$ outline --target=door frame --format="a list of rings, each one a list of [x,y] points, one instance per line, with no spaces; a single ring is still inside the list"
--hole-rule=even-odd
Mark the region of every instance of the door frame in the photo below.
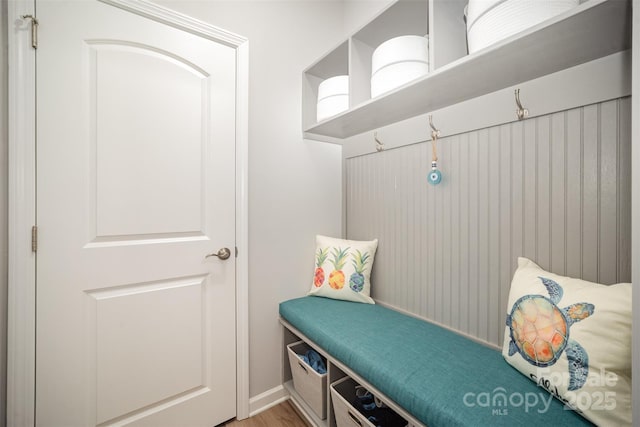
[[[8,150],[8,300],[7,363],[7,426],[35,426],[36,292],[36,256],[31,247],[32,228],[36,223],[36,56],[31,44],[30,22],[19,17],[26,15],[35,15],[35,0],[9,0],[7,13],[8,29]],[[236,228],[235,236],[237,249],[236,268],[236,415],[239,420],[249,417],[249,322],[248,299],[248,128],[249,46],[248,39],[145,0],[98,0],[153,20],[229,46],[236,50]]]

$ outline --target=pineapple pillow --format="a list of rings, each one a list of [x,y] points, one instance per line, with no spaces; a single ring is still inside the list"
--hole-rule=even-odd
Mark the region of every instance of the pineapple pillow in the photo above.
[[[370,277],[378,240],[368,241],[360,241],[346,240],[316,235],[315,273],[310,295],[318,296],[364,303],[375,304],[370,295]]]

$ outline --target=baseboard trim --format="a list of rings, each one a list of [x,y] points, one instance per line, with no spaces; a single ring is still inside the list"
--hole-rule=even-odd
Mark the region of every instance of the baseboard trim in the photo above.
[[[279,385],[258,395],[250,398],[249,405],[250,417],[258,414],[289,399],[289,394],[282,385]]]

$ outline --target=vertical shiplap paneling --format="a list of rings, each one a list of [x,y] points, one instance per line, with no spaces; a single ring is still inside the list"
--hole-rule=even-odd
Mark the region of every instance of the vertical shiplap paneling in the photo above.
[[[390,234],[392,235],[393,247],[393,252],[392,259],[394,259],[394,265],[399,267],[390,277],[396,281],[391,294],[390,300],[394,304],[403,307],[407,307],[400,299],[398,290],[407,285],[403,280],[403,276],[405,272],[402,264],[404,260],[401,253],[402,245],[406,238],[401,223],[404,213],[401,206],[401,201],[400,193],[402,166],[401,161],[403,150],[394,150],[390,152],[392,160],[391,165],[393,165],[394,189],[394,197],[389,209],[391,209],[393,219],[390,225]]]
[[[551,139],[552,143],[550,145],[551,155],[550,216],[550,246],[551,270],[562,275],[566,274],[566,223],[567,219],[565,205],[567,194],[566,189],[567,185],[566,152],[567,147],[566,134],[566,112],[562,112],[551,115]]]
[[[488,129],[483,129],[477,132],[478,136],[478,142],[477,146],[478,152],[477,160],[478,178],[478,264],[478,335],[482,340],[488,340],[489,314],[489,301],[490,297],[489,290],[489,209],[489,200],[492,187],[489,181],[489,146]]]
[[[599,222],[598,216],[599,212],[599,187],[598,183],[600,175],[600,151],[599,147],[600,135],[600,105],[591,105],[583,108],[583,173],[582,177],[583,185],[582,204],[583,222],[582,232],[583,236],[582,255],[582,269],[581,276],[588,280],[597,281],[598,275],[598,258],[599,232],[598,228]],[[616,142],[610,141],[610,145]]]
[[[427,197],[429,189],[424,185],[418,185],[418,194],[420,198],[420,229],[419,233],[421,253],[419,254],[420,288],[420,299],[419,309],[416,314],[427,317],[428,309],[428,297],[429,293],[428,282],[429,273],[428,264],[425,260],[429,255],[428,228],[428,206]],[[420,175],[426,178],[430,165],[430,158],[427,154],[430,152],[427,144],[419,144],[419,155]]]
[[[393,151],[389,153],[390,161],[385,165],[388,175],[391,179],[392,189],[391,198],[385,205],[388,211],[387,232],[387,238],[391,244],[390,249],[390,260],[392,260],[395,266],[399,266],[398,247],[398,243],[403,238],[398,231],[397,224],[399,213],[397,192],[398,182],[398,176],[397,172],[399,157],[399,151]],[[399,303],[396,290],[399,286],[405,285],[398,278],[398,270],[388,272],[387,277],[395,282],[393,286],[389,289],[388,295],[389,301],[395,304]]]
[[[523,161],[524,181],[523,194],[524,202],[523,231],[524,256],[531,259],[536,259],[537,248],[536,244],[537,236],[537,211],[536,207],[537,195],[537,171],[536,124],[538,119],[534,120],[528,120],[523,122]]]
[[[500,337],[500,324],[503,317],[500,313],[504,311],[500,298],[500,258],[501,254],[500,247],[501,228],[500,223],[500,202],[501,190],[500,171],[501,167],[500,144],[501,131],[500,127],[489,128],[488,153],[488,162],[486,166],[488,170],[488,185],[489,189],[487,230],[488,234],[488,275],[487,279],[488,297],[488,333],[487,342],[498,342]]]
[[[512,174],[513,168],[511,138],[511,128],[509,124],[500,126],[500,148],[499,174],[498,176],[500,188],[500,209],[498,221],[500,240],[500,263],[499,294],[498,331],[499,335],[498,342],[502,342],[504,338],[505,324],[505,316],[511,279],[514,263],[514,258],[512,255],[512,236],[514,229],[513,225],[512,192],[513,185]]]
[[[399,254],[400,260],[399,264],[402,270],[400,278],[403,285],[397,289],[398,298],[403,306],[409,309],[411,305],[408,296],[408,289],[411,285],[409,267],[411,264],[409,259],[411,243],[414,237],[409,232],[410,224],[412,213],[410,207],[410,196],[413,185],[409,178],[410,170],[409,157],[413,148],[408,146],[406,150],[398,150],[400,154],[400,177],[397,190],[399,197],[399,202],[397,206],[399,217],[399,229],[398,238]]]
[[[348,233],[348,237],[353,238],[364,238],[369,239],[378,238],[378,248],[376,254],[375,259],[388,259],[387,250],[389,243],[386,237],[387,230],[385,222],[386,215],[385,208],[386,199],[389,197],[388,193],[389,189],[386,184],[389,178],[386,175],[386,157],[387,153],[382,152],[376,158],[371,160],[378,175],[376,190],[376,203],[366,205],[370,211],[374,210],[377,212],[372,216],[375,220],[375,226],[379,229],[378,233],[366,236],[356,236]],[[372,273],[372,283],[388,283],[387,271],[390,270],[382,267],[374,262],[374,267]],[[384,290],[391,286],[381,286],[378,288],[372,287],[372,296],[377,299],[388,300],[384,294]],[[347,225],[355,221],[361,221],[360,217],[351,221],[348,217],[347,220]]]
[[[461,272],[460,277],[460,295],[459,308],[457,314],[459,317],[459,329],[468,333],[470,322],[470,285],[471,281],[470,272],[470,255],[472,251],[470,244],[470,230],[472,226],[469,218],[470,204],[469,190],[471,189],[470,172],[470,152],[469,133],[455,137],[456,141],[460,147],[459,171],[460,191],[459,197],[460,201],[460,238],[457,243],[459,248],[460,256],[460,260],[459,267]]]
[[[409,279],[411,287],[408,291],[408,297],[409,303],[407,307],[410,311],[416,313],[420,311],[419,302],[420,276],[419,277],[420,263],[420,242],[419,238],[420,222],[420,208],[419,187],[420,175],[419,177],[420,167],[419,162],[409,162],[410,170],[409,181],[411,185],[408,201],[411,214],[407,233],[411,233],[410,244],[408,250],[409,264],[410,268],[409,273]],[[412,146],[411,156],[419,156],[420,152],[419,146]]]
[[[566,163],[567,184],[566,207],[566,275],[579,278],[582,274],[582,248],[583,244],[582,237],[582,198],[583,194],[582,171],[583,144],[582,139],[582,109],[575,109],[567,112],[566,139],[567,147],[566,152],[567,156]]]
[[[426,212],[427,226],[427,247],[428,249],[426,254],[427,272],[426,282],[428,303],[427,304],[427,309],[425,316],[432,319],[435,319],[436,301],[436,279],[435,275],[436,269],[437,249],[434,244],[436,233],[436,210],[434,192],[434,187],[427,185],[427,208]],[[427,153],[430,165],[431,155],[431,150],[428,148]]]
[[[469,134],[469,182],[467,188],[469,196],[469,208],[468,212],[469,220],[469,270],[468,274],[469,298],[469,333],[475,336],[480,336],[478,308],[479,310],[479,254],[480,250],[479,241],[479,229],[480,225],[479,206],[479,195],[480,187],[478,165],[478,151],[479,153],[478,141],[479,137],[477,132],[473,132]]]
[[[600,129],[599,152],[600,161],[598,217],[599,243],[597,248],[598,252],[599,264],[597,281],[607,283],[615,282],[617,278],[617,267],[616,263],[617,249],[617,233],[610,230],[617,230],[617,187],[616,182],[618,178],[617,170],[618,148],[619,141],[617,125],[618,109],[618,102],[610,102],[601,104],[600,111]],[[608,147],[610,141],[612,146]]]
[[[377,175],[376,197],[377,201],[374,206],[368,206],[370,210],[375,210],[374,218],[376,219],[375,226],[379,228],[379,233],[367,236],[367,239],[378,238],[378,248],[376,258],[388,258],[386,253],[389,242],[387,235],[386,219],[387,215],[385,208],[388,198],[390,197],[388,183],[389,179],[386,166],[387,162],[387,153],[380,153],[375,160],[375,168]],[[376,282],[388,283],[390,273],[389,269],[379,268],[375,261],[373,272],[377,277]],[[387,299],[381,292],[374,288],[373,291],[374,298]],[[391,286],[381,287],[383,291]]]
[[[452,283],[451,278],[452,247],[451,232],[452,227],[451,208],[452,191],[453,179],[446,179],[443,184],[446,186],[447,191],[442,192],[443,199],[441,203],[442,217],[442,244],[441,248],[442,254],[442,261],[441,265],[442,271],[442,283]],[[441,322],[445,324],[451,324],[451,286],[443,287],[442,300],[442,313]],[[451,144],[440,144],[439,151],[444,158],[452,158]],[[449,162],[443,170],[447,178],[453,177],[452,176]]]
[[[403,245],[406,240],[405,231],[402,223],[403,217],[406,213],[402,198],[403,185],[402,178],[404,167],[402,163],[403,154],[403,150],[396,150],[390,153],[393,159],[394,177],[394,192],[395,196],[390,207],[393,211],[393,221],[391,224],[393,232],[393,256],[395,260],[395,265],[399,267],[394,272],[392,277],[396,279],[396,284],[393,289],[392,298],[393,304],[406,308],[406,304],[403,300],[401,293],[402,288],[406,286],[405,275],[406,277],[406,264],[403,252]]]
[[[550,210],[552,209],[550,184],[551,186],[550,129],[550,116],[545,116],[536,120],[536,196],[535,200],[536,214],[536,259],[540,266],[548,270],[551,268],[550,258],[551,254],[550,240],[551,220]]]
[[[504,320],[509,287],[518,256],[527,256],[553,272],[608,284],[630,280],[630,225],[631,221],[630,134],[631,111],[629,99],[625,98],[536,118],[440,139],[438,143],[439,165],[445,177],[439,186],[428,185],[426,177],[431,163],[431,141],[346,160],[347,236],[353,239],[380,238],[372,282],[374,298],[439,322],[497,345],[504,339]]]
[[[619,131],[618,154],[617,189],[618,194],[617,205],[618,226],[617,233],[617,262],[618,268],[616,282],[629,281],[631,277],[631,257],[626,257],[631,251],[631,156],[631,115],[631,103],[630,98],[625,98],[618,101],[618,122],[617,127]]]
[[[444,219],[443,205],[444,191],[437,191],[435,187],[431,193],[433,197],[432,202],[435,208],[435,213],[434,222],[435,226],[434,237],[432,245],[435,259],[434,268],[434,297],[435,301],[434,314],[434,320],[442,323],[443,311],[443,299],[444,287],[437,285],[443,282],[443,270],[442,265],[444,257],[443,250],[443,237]],[[441,183],[446,189],[447,183],[447,179]],[[443,154],[441,148],[440,153]]]
[[[461,174],[460,169],[460,150],[459,135],[452,138],[454,143],[450,145],[451,149],[449,156],[453,160],[448,167],[451,185],[451,204],[450,208],[451,226],[451,242],[450,267],[451,271],[450,276],[450,286],[451,292],[450,311],[451,313],[449,326],[460,330],[460,317],[461,285],[462,270],[461,266],[460,257],[461,219],[460,198],[461,183],[460,178]]]
[[[395,217],[395,209],[392,208],[396,197],[395,190],[396,186],[395,184],[396,176],[393,169],[394,151],[384,153],[383,175],[385,179],[383,186],[384,199],[381,208],[384,215],[382,219],[384,230],[383,236],[380,240],[383,259],[388,260],[390,265],[396,266],[395,259],[395,233],[393,233]],[[378,268],[384,272],[383,280],[390,285],[380,287],[383,292],[380,299],[394,303],[393,292],[396,286],[401,285],[395,276],[394,269],[384,268]]]
[[[511,271],[514,271],[517,265],[517,258],[524,255],[524,165],[525,161],[524,152],[524,126],[522,122],[515,122],[510,125],[510,140],[512,154],[511,157],[511,222],[511,263],[512,267]]]
[[[412,179],[412,171],[416,166],[416,164],[411,164],[409,159],[412,153],[414,147],[407,147],[407,150],[402,150],[401,165],[402,170],[400,183],[398,187],[401,203],[397,208],[403,212],[402,219],[402,226],[400,230],[401,236],[406,236],[401,241],[401,254],[402,260],[400,265],[405,271],[401,282],[407,285],[398,290],[404,307],[413,312],[413,304],[410,298],[410,287],[415,285],[412,280],[412,250],[414,237],[412,232],[409,236],[409,230],[412,229],[412,223],[414,214],[412,207],[412,196],[415,185]]]

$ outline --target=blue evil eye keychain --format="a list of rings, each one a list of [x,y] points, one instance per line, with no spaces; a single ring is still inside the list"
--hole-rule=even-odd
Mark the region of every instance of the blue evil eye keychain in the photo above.
[[[431,135],[432,137],[432,155],[431,170],[428,176],[428,182],[432,185],[436,185],[440,183],[442,179],[442,175],[437,166],[437,149],[436,145],[438,136],[440,135],[440,131],[435,128],[432,121],[432,117],[430,114],[429,118],[429,122],[432,129]]]
[[[437,161],[432,161],[432,169],[428,176],[428,182],[433,185],[437,185],[441,182],[442,176],[441,172],[437,169]]]

